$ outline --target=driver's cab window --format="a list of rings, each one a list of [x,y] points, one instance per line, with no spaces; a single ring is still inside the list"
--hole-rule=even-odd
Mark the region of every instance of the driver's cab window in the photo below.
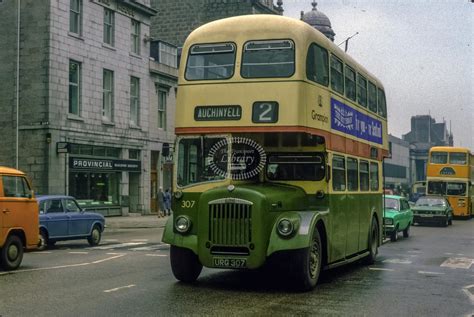
[[[2,176],[4,195],[6,197],[18,197],[25,198],[29,197],[30,191],[29,185],[23,177],[13,176]]]
[[[74,200],[70,199],[66,199],[65,201],[64,199],[66,212],[77,212],[81,211],[80,207],[78,205]]]

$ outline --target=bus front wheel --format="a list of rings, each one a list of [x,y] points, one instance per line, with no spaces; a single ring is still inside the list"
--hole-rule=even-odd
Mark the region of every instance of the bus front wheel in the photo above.
[[[199,261],[198,257],[191,250],[174,246],[171,246],[170,251],[170,258],[172,271],[175,278],[183,282],[189,283],[193,282],[197,279],[200,274],[202,270],[202,265]]]
[[[292,276],[295,288],[301,291],[308,291],[314,288],[318,281],[322,265],[322,249],[319,231],[315,227],[309,248],[299,250],[297,254],[290,261]]]

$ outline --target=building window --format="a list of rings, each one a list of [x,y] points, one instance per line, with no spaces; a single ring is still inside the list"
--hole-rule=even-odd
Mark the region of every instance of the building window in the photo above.
[[[113,71],[108,70],[104,69],[103,72],[103,104],[102,115],[104,120],[109,121],[113,121],[114,93],[113,89],[114,87],[114,75]]]
[[[163,42],[159,42],[159,63],[167,65],[171,67],[177,68],[177,49],[176,47]]]
[[[90,208],[103,206],[118,205],[119,203],[119,193],[120,173],[93,172],[71,171],[69,178],[69,194],[75,197],[82,208]]]
[[[137,21],[132,19],[131,22],[131,49],[132,53],[139,55],[140,53],[140,23]]]
[[[114,46],[114,13],[112,10],[104,8],[104,40],[103,38],[104,43],[108,44],[109,45]]]
[[[78,62],[70,60],[69,65],[69,113],[80,116],[81,100],[80,96],[81,70],[81,64]]]
[[[140,82],[139,78],[133,77],[134,76],[130,77],[130,123],[133,125],[138,126],[139,124],[139,120],[140,98]]]
[[[160,129],[166,130],[166,118],[167,98],[167,91],[163,90],[159,89],[161,90],[158,90],[158,128],[162,128]]]
[[[333,90],[342,94],[344,93],[344,85],[343,68],[343,64],[339,59],[332,55],[331,56],[331,87]]]
[[[306,70],[307,78],[310,80],[325,86],[327,86],[329,81],[329,65],[328,51],[323,48],[315,44],[311,44],[308,52],[306,64]]]
[[[138,160],[140,159],[140,150],[130,149],[129,150],[129,159]]]
[[[70,0],[70,20],[69,31],[76,34],[81,35],[82,29],[82,0]]]

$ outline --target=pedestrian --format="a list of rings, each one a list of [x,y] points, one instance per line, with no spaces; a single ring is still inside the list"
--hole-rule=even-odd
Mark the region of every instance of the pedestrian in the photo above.
[[[171,192],[169,188],[165,191],[164,195],[164,199],[165,215],[171,216]]]
[[[158,217],[164,217],[165,212],[165,195],[163,191],[162,187],[159,187],[157,195],[158,209]]]

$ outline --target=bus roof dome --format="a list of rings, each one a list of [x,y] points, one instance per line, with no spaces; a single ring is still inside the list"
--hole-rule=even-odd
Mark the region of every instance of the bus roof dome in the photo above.
[[[313,0],[312,5],[313,7],[311,11],[304,13],[304,11],[301,11],[301,20],[307,23],[322,33],[328,38],[332,41],[334,41],[335,32],[332,30],[331,23],[329,19],[325,14],[320,11],[316,10],[317,2]]]

